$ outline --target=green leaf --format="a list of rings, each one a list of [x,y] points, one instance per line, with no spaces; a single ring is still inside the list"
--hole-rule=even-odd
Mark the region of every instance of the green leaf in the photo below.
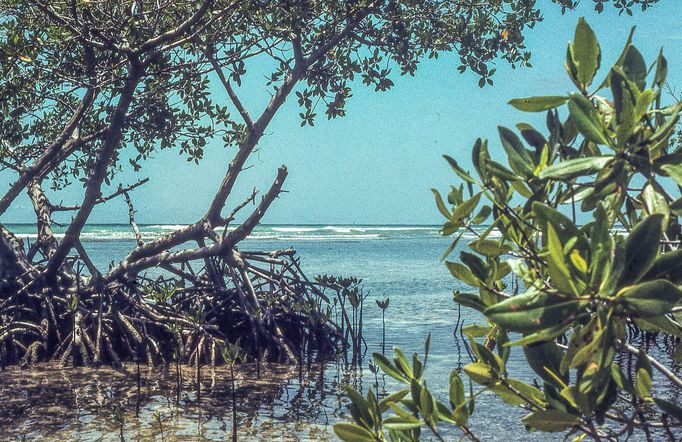
[[[565,180],[572,179],[581,175],[592,174],[600,171],[613,161],[614,156],[601,156],[597,157],[586,157],[559,162],[547,167],[540,172],[538,177],[542,179],[553,178],[551,179]]]
[[[650,397],[650,393],[652,388],[652,381],[651,376],[648,371],[643,368],[639,368],[636,373],[635,386],[636,395],[642,399],[646,399]]]
[[[555,108],[564,104],[568,101],[568,97],[562,96],[536,96],[532,97],[513,99],[507,103],[521,111],[528,112],[540,112]]]
[[[631,394],[634,394],[634,387],[628,378],[622,372],[619,365],[616,363],[611,363],[611,374],[612,378],[618,387],[626,391]]]
[[[368,401],[358,392],[350,386],[346,385],[343,389],[346,394],[351,400],[349,407],[350,412],[356,422],[361,423],[370,427],[374,425],[374,421],[370,413]]]
[[[504,362],[499,355],[498,355],[485,346],[479,343],[472,340],[473,348],[475,353],[478,357],[479,361],[492,368],[495,374],[498,375],[503,374],[505,370],[505,366]]]
[[[673,336],[682,337],[682,328],[674,321],[667,316],[663,315],[658,317],[638,318],[635,319],[635,324],[644,331],[667,333]]]
[[[485,306],[481,299],[478,295],[472,293],[454,292],[453,296],[453,300],[458,303],[466,307],[472,308],[482,313],[485,309]]]
[[[348,442],[357,442],[374,441],[376,440],[373,434],[368,430],[355,424],[345,423],[341,423],[339,424],[335,424],[333,428],[337,436],[342,440]]]
[[[682,164],[666,164],[662,166],[661,165],[661,169],[665,171],[678,185],[682,186]]]
[[[410,391],[409,389],[403,389],[389,395],[382,399],[379,403],[379,408],[382,413],[388,410],[389,404],[393,403],[397,403],[405,397]]]
[[[605,133],[602,117],[589,99],[581,94],[571,93],[568,105],[570,115],[578,130],[585,138],[597,144],[610,145]]]
[[[522,176],[531,176],[534,168],[534,164],[529,154],[516,134],[507,128],[498,125],[499,136],[506,153],[508,157],[509,163],[515,173]]]
[[[436,202],[437,207],[441,214],[445,217],[449,219],[451,218],[451,215],[444,202],[439,192],[435,189],[431,189],[434,195]]]
[[[541,410],[535,411],[525,416],[522,420],[525,425],[541,431],[552,432],[564,431],[565,430],[579,424],[579,417],[559,410]]]
[[[524,337],[508,344],[510,346],[525,346],[533,344],[548,342],[563,334],[570,328],[570,324],[557,324],[557,325],[537,332],[525,335]]]
[[[461,178],[467,182],[473,184],[477,184],[477,181],[473,178],[472,178],[470,174],[459,166],[456,160],[451,157],[447,155],[443,155],[443,156],[449,164],[455,173]]]
[[[618,67],[613,66],[607,78],[612,92],[614,103],[614,107],[616,114],[616,122],[620,123],[622,121],[621,114],[623,106],[624,96],[623,97],[624,92],[628,87],[629,85],[624,73]],[[625,98],[631,98],[630,96]]]
[[[483,223],[489,217],[492,212],[492,208],[490,206],[484,205],[475,216],[472,220],[472,223],[476,225],[479,224]]]
[[[474,144],[472,151],[472,163],[481,178],[484,179],[487,177],[487,163],[490,157],[488,152],[487,145],[487,140],[483,140],[479,137]]]
[[[668,66],[666,58],[664,57],[661,48],[657,61],[656,66],[656,70],[653,82],[653,84],[659,88],[662,88],[666,81],[668,72]]]
[[[622,69],[628,79],[637,85],[639,91],[643,91],[646,87],[646,83],[645,79],[648,71],[646,64],[641,54],[634,45],[630,45],[628,48],[623,61]]]
[[[587,341],[583,340],[575,353],[568,362],[570,368],[575,368],[584,364],[594,356],[600,348],[605,328],[599,328],[596,330],[590,330],[586,335]]]
[[[670,210],[666,198],[662,194],[657,191],[651,183],[647,183],[642,192],[642,198],[645,207],[648,214],[655,214],[670,215]]]
[[[518,406],[526,404],[537,405],[544,401],[544,394],[537,388],[517,380],[513,379],[508,379],[487,388],[492,391],[497,395],[505,402],[511,405]]]
[[[537,131],[534,127],[529,124],[525,123],[519,123],[515,126],[520,132],[523,137],[529,145],[533,146],[536,150],[536,158],[539,152],[546,150],[547,141],[543,135]],[[565,97],[565,101],[567,101],[569,97]],[[543,164],[546,162],[540,162]]]
[[[393,365],[387,357],[380,353],[373,353],[373,358],[375,362],[383,372],[397,380],[402,381],[406,380],[405,376]]]
[[[463,250],[460,254],[460,258],[462,262],[468,267],[476,278],[481,281],[486,281],[488,277],[490,270],[486,262],[476,255],[469,253]]]
[[[658,214],[647,217],[638,223],[631,232],[627,238],[624,245],[624,262],[616,288],[619,287],[630,285],[639,281],[643,275],[647,273],[653,264],[659,252],[660,246],[659,242],[662,234],[664,217],[665,216]]]
[[[636,101],[634,109],[634,122],[641,121],[658,95],[656,93],[653,89],[647,89],[640,94]]]
[[[411,419],[407,419],[402,417],[393,416],[387,418],[383,421],[383,425],[386,429],[390,430],[399,431],[403,431],[415,429],[421,427],[421,422],[416,418]]]
[[[575,60],[573,48],[573,44],[569,42],[567,46],[565,68],[571,79],[578,87],[579,85],[579,81],[577,77],[578,76],[577,71],[577,65]]]
[[[492,160],[487,160],[487,171],[491,173],[495,176],[503,180],[508,181],[522,180],[522,178],[518,175],[501,164]]]
[[[473,287],[477,287],[481,285],[481,281],[477,279],[468,267],[460,263],[448,261],[445,262],[446,266],[450,272],[452,276]]]
[[[658,256],[649,270],[642,279],[648,280],[657,279],[665,279],[675,284],[682,284],[682,249],[678,249]]]
[[[456,423],[461,426],[466,425],[468,422],[469,415],[470,413],[466,403],[463,403],[455,408],[453,412],[452,411],[452,416]]]
[[[623,289],[619,294],[628,309],[632,311],[636,316],[645,318],[650,317],[655,317],[670,313],[671,309],[682,300],[682,290],[670,282],[659,278],[658,280],[650,281]]]
[[[665,400],[656,398],[653,398],[654,403],[665,413],[669,414],[677,419],[682,421],[682,408],[675,404]]]
[[[465,388],[463,383],[458,373],[454,369],[450,375],[449,397],[450,403],[453,409],[461,405],[465,402]]]
[[[394,363],[398,370],[404,374],[406,378],[410,379],[414,382],[414,374],[406,356],[404,354],[398,347],[393,347],[394,355],[395,355],[394,359]]]
[[[532,209],[538,219],[549,225],[551,224],[559,238],[561,244],[566,244],[570,241],[576,241],[572,238],[578,238],[574,246],[582,252],[588,250],[589,244],[583,232],[579,230],[573,221],[554,208],[538,202],[532,202]]]
[[[507,299],[485,310],[484,313],[490,320],[508,330],[524,333],[530,333],[555,326],[568,320],[583,307],[586,302],[538,292],[514,296]]]
[[[676,107],[674,112],[670,116],[664,123],[657,127],[656,132],[651,136],[650,141],[652,143],[659,141],[665,141],[672,135],[679,120],[679,107],[682,103],[679,103]]]
[[[573,46],[573,53],[574,59],[577,65],[577,79],[582,84],[583,88],[587,88],[591,83],[601,63],[601,52],[599,44],[593,31],[582,16],[576,27]]]
[[[421,390],[420,394],[419,407],[422,415],[425,421],[430,422],[434,421],[434,412],[436,408],[435,402],[431,394],[425,385]]]
[[[497,271],[494,277],[494,280],[498,280],[502,279],[511,272],[511,267],[509,263],[507,262],[501,262],[498,266]]]
[[[634,25],[630,30],[628,37],[622,51],[613,66],[622,67],[623,61],[632,42],[633,36],[636,28]],[[597,89],[601,89],[607,85],[609,80],[608,76],[600,85]]]
[[[414,415],[400,407],[397,403],[390,403],[389,406],[393,412],[395,412],[397,416],[407,421],[417,421],[417,419]]]
[[[469,217],[478,204],[481,196],[481,191],[469,199],[456,207],[454,211],[451,216],[452,222],[457,224],[466,218]]]
[[[466,336],[473,338],[477,338],[487,336],[490,332],[492,328],[489,326],[480,326],[476,324],[468,324],[462,328],[462,333]]]
[[[525,346],[523,348],[526,359],[531,368],[545,381],[560,388],[564,388],[568,380],[568,373],[561,370],[561,362],[564,356],[564,353],[553,340],[547,342]]]
[[[494,258],[507,253],[512,249],[508,246],[503,244],[501,241],[495,240],[480,239],[469,243],[469,247],[480,254],[486,256]]]
[[[495,378],[495,374],[492,368],[485,364],[478,362],[468,363],[464,368],[464,372],[468,375],[470,379],[479,384],[486,385],[490,384]]]
[[[558,236],[552,224],[548,223],[546,228],[547,236],[547,243],[549,254],[547,261],[547,270],[555,287],[564,295],[572,295],[577,296],[578,292],[564,257],[563,250],[563,245]]]

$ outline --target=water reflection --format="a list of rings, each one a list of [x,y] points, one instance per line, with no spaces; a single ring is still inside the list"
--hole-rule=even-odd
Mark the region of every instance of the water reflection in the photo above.
[[[141,368],[139,394],[137,386],[137,367],[129,364],[122,369],[61,368],[53,365],[41,365],[32,369],[10,368],[3,372],[0,381],[0,430],[3,440],[34,440],[38,439],[95,440],[126,440],[229,440],[232,435],[232,414],[229,369],[225,367],[204,368],[201,381],[201,395],[197,394],[196,371],[194,367],[182,367],[179,396],[175,367]],[[261,368],[261,377],[257,378],[255,366],[248,364],[240,365],[236,373],[237,432],[240,440],[334,440],[332,425],[344,417],[346,400],[339,395],[340,382],[358,383],[359,377],[347,371],[337,362],[296,365],[271,365]]]
[[[203,367],[199,395],[196,368],[170,366],[153,368],[141,367],[138,376],[137,365],[129,364],[119,370],[108,368],[62,368],[53,364],[43,364],[31,369],[9,368],[0,374],[0,440],[64,440],[145,441],[230,440],[233,432],[231,382],[228,367]],[[317,363],[304,360],[303,364],[261,366],[260,377],[254,364],[242,364],[237,367],[235,384],[237,433],[240,440],[324,441],[335,440],[331,425],[347,419],[346,400],[340,392],[343,383],[365,391],[370,387],[384,394],[397,388],[396,382],[380,373],[376,375],[368,369],[369,358],[364,358],[363,369],[350,370],[344,360]],[[472,419],[472,427],[483,440],[502,440],[509,431],[525,440],[557,440],[557,435],[525,432],[519,420],[525,411],[501,406],[499,399],[490,394],[484,394],[477,400],[477,410]],[[456,350],[450,363],[437,350],[429,359],[431,367],[426,372],[436,395],[442,396],[445,377],[450,370],[470,361],[465,349],[467,342],[458,331],[451,334]],[[680,366],[672,361],[675,346],[663,339],[649,340],[640,335],[633,343],[644,348],[679,374]],[[680,393],[660,376],[654,375],[654,390],[657,396],[678,404]],[[509,360],[514,373],[530,383],[536,377],[525,372],[516,355]],[[630,376],[634,365],[632,354],[618,354],[616,360]],[[450,429],[443,432],[450,438],[459,438],[458,430]],[[661,430],[654,430],[652,436],[666,438]],[[653,410],[642,410],[649,418]]]

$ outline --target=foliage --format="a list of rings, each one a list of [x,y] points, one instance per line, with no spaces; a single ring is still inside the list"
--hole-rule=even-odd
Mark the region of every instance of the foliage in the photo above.
[[[542,19],[535,0],[503,0],[467,2],[452,0],[311,0],[92,1],[0,0],[0,173],[12,183],[0,198],[0,218],[22,193],[28,193],[36,215],[37,238],[30,248],[0,224],[0,358],[13,363],[55,358],[82,363],[119,362],[121,358],[143,350],[149,361],[163,359],[166,343],[179,340],[167,330],[169,324],[179,327],[185,361],[215,360],[216,348],[248,330],[242,345],[252,356],[289,361],[301,350],[300,329],[324,350],[331,350],[339,335],[322,306],[310,315],[298,314],[323,301],[289,255],[278,252],[245,252],[237,249],[281,193],[288,172],[283,165],[259,202],[256,190],[243,202],[233,204],[232,190],[272,121],[287,99],[296,97],[302,125],[313,125],[318,112],[332,118],[342,116],[357,81],[381,91],[391,88],[396,74],[413,75],[422,60],[448,53],[455,55],[458,70],[477,73],[480,85],[492,84],[493,64],[501,58],[515,66],[528,65],[530,55],[524,48],[524,33]],[[130,193],[147,179],[103,195],[123,166],[137,171],[161,149],[172,149],[191,162],[199,162],[207,146],[222,142],[225,147],[237,147],[205,214],[192,223],[147,242],[140,234]],[[125,198],[136,244],[126,256],[106,268],[97,268],[81,243],[81,234],[95,207],[121,195]],[[354,338],[354,357],[358,356],[362,337],[362,299],[349,296],[353,318],[343,318]],[[145,272],[155,267],[173,274],[175,291],[144,287]],[[69,206],[55,203],[74,182],[84,186],[79,203]],[[613,5],[648,7],[652,0],[613,1]],[[65,221],[66,231],[59,239],[52,230],[53,219]],[[288,280],[266,269],[272,265],[290,274]],[[576,7],[573,1],[553,0],[565,9]],[[237,229],[227,228],[239,216],[243,221]],[[248,216],[243,213],[251,202],[256,203]]]
[[[202,158],[207,141],[221,136],[226,145],[239,145],[247,134],[247,126],[238,113],[227,108],[224,98],[211,92],[211,76],[216,75],[212,60],[225,70],[224,77],[238,88],[258,63],[268,67],[267,86],[275,90],[302,58],[316,53],[307,66],[299,66],[305,84],[296,93],[302,124],[312,125],[321,109],[329,119],[345,115],[345,101],[352,95],[351,84],[356,77],[379,92],[391,88],[394,68],[404,74],[413,74],[422,57],[437,57],[441,51],[458,51],[461,71],[471,69],[482,76],[483,85],[493,73],[489,65],[498,55],[513,63],[524,64],[530,55],[524,52],[522,30],[541,19],[533,1],[498,2],[494,5],[461,7],[459,2],[369,1],[338,2],[334,1],[180,1],[160,6],[153,2],[0,2],[3,19],[0,29],[0,61],[2,68],[0,137],[15,154],[9,158],[27,164],[56,138],[73,113],[86,89],[96,87],[96,99],[78,127],[83,136],[95,134],[105,128],[128,75],[129,60],[136,60],[142,72],[126,119],[123,144],[135,149],[129,164],[137,170],[155,150],[173,148],[193,162]],[[65,187],[73,178],[85,182],[98,153],[104,134],[99,134],[75,152],[73,160],[51,170],[54,188]],[[203,7],[207,10],[184,37],[153,48],[151,41],[172,31]],[[114,155],[109,172],[111,177],[127,158]]]
[[[378,402],[371,390],[365,399],[350,392],[353,422],[336,428],[343,440],[386,440],[418,440],[421,426],[431,429],[438,438],[438,423],[457,426],[472,440],[477,439],[466,425],[476,397],[484,391],[492,392],[506,403],[529,411],[522,421],[527,429],[550,432],[565,431],[578,436],[613,440],[637,430],[672,439],[682,425],[682,408],[659,396],[663,392],[651,386],[655,372],[674,388],[682,388],[682,381],[644,350],[631,345],[629,328],[682,337],[682,309],[680,229],[682,172],[682,153],[671,141],[682,105],[663,106],[662,93],[668,68],[662,53],[650,68],[632,42],[632,32],[619,58],[607,72],[603,81],[594,82],[603,57],[592,28],[581,18],[566,52],[566,71],[578,90],[566,96],[541,96],[511,100],[510,105],[525,112],[547,112],[547,138],[529,124],[517,124],[517,132],[500,126],[499,136],[507,161],[493,160],[486,140],[478,139],[472,149],[473,175],[450,156],[445,157],[462,184],[451,188],[446,200],[435,190],[436,203],[446,220],[442,233],[456,236],[446,258],[467,231],[478,236],[456,260],[445,262],[453,276],[471,287],[471,291],[454,293],[455,302],[484,314],[487,324],[463,327],[476,358],[462,369],[472,383],[482,388],[468,394],[458,372],[451,375],[449,405],[435,400],[422,379],[423,365],[416,356],[411,366],[398,348],[393,362],[377,353],[373,359],[385,373],[410,386]],[[535,386],[521,381],[507,364],[512,347],[522,348],[526,363],[537,375]],[[633,354],[637,359],[632,370],[620,363],[619,354]],[[565,106],[569,114],[563,122],[558,111]],[[499,240],[490,236],[495,228],[503,234]],[[488,221],[485,231],[473,229]],[[511,277],[522,283],[510,286]],[[391,409],[391,417],[381,417]]]
[[[524,48],[523,30],[542,20],[533,0],[498,1],[467,5],[454,1],[285,1],[189,1],[158,3],[132,1],[96,2],[0,1],[3,19],[0,29],[0,64],[4,78],[0,84],[0,137],[6,144],[3,154],[13,163],[27,164],[51,143],[71,117],[87,88],[96,87],[96,98],[79,125],[80,135],[94,138],[74,151],[72,161],[61,163],[49,171],[55,188],[63,188],[75,179],[85,182],[98,154],[108,120],[126,81],[129,61],[135,59],[144,73],[140,76],[126,122],[122,144],[134,148],[134,156],[112,156],[109,180],[125,160],[137,171],[155,150],[173,148],[190,161],[202,159],[207,141],[220,136],[227,145],[237,145],[245,138],[247,127],[237,113],[211,92],[212,58],[225,70],[225,78],[241,86],[257,58],[272,68],[267,84],[275,90],[295,66],[297,57],[319,52],[302,71],[304,86],[296,93],[302,124],[312,125],[321,109],[329,119],[345,115],[345,103],[352,96],[351,84],[356,77],[379,92],[391,88],[393,70],[413,75],[421,59],[449,50],[458,53],[460,72],[470,69],[481,76],[481,86],[492,82],[492,64],[498,56],[514,64],[527,65],[530,55]],[[151,41],[172,32],[201,8],[207,9],[182,37],[154,47]],[[639,0],[629,3],[613,0],[617,8],[628,8],[637,3],[646,8],[652,0]],[[565,8],[575,7],[572,1],[554,0]],[[594,0],[598,8],[605,0]]]

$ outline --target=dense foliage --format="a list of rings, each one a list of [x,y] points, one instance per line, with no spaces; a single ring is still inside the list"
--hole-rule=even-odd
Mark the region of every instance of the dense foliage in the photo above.
[[[289,97],[297,99],[302,125],[312,125],[319,112],[330,118],[342,116],[356,79],[380,92],[391,87],[393,74],[413,75],[420,61],[447,52],[455,54],[458,70],[478,73],[481,86],[492,82],[494,60],[504,59],[515,66],[528,64],[529,56],[524,47],[524,32],[542,19],[535,0],[500,0],[480,2],[405,0],[302,0],[280,1],[245,0],[157,1],[127,0],[84,1],[0,0],[0,172],[11,184],[0,198],[0,218],[15,203],[19,194],[28,193],[35,212],[37,240],[27,245],[0,223],[0,360],[12,363],[51,359],[81,363],[119,363],[129,357],[145,357],[150,363],[180,354],[185,362],[215,361],[220,347],[244,334],[241,344],[250,355],[288,361],[304,350],[333,348],[340,334],[326,309],[331,302],[302,274],[292,251],[244,252],[236,247],[258,223],[281,192],[288,170],[281,166],[270,187],[258,201],[256,191],[242,202],[232,201],[236,181],[277,113]],[[144,179],[104,195],[122,166],[140,170],[158,149],[173,149],[191,161],[201,160],[207,144],[219,142],[237,149],[204,215],[191,224],[150,241],[140,236],[131,191],[145,183]],[[122,260],[100,269],[93,263],[81,241],[81,233],[95,207],[117,197],[125,198],[136,243]],[[647,8],[651,0],[611,1],[622,12],[636,5]],[[76,205],[54,203],[79,193],[72,183],[82,183],[84,190]],[[54,219],[67,223],[63,238],[53,234]],[[249,89],[265,71],[269,72],[264,86],[255,92]],[[149,269],[164,269],[163,279],[145,277]],[[553,0],[564,8],[576,7],[573,1]],[[243,220],[237,229],[228,228],[238,217]],[[251,203],[255,203],[249,215],[241,215]]]
[[[469,337],[474,361],[463,367],[463,373],[480,389],[467,388],[460,372],[451,373],[448,400],[437,400],[428,389],[423,376],[425,362],[415,355],[411,364],[398,348],[392,361],[378,353],[373,361],[387,374],[407,387],[380,400],[371,389],[365,398],[350,390],[353,422],[334,427],[343,440],[418,440],[423,426],[440,439],[439,426],[456,426],[473,441],[477,437],[467,425],[478,395],[490,391],[506,403],[528,410],[522,421],[526,428],[541,431],[566,431],[577,439],[614,440],[640,432],[643,438],[679,440],[682,423],[682,410],[669,395],[682,389],[682,380],[649,352],[645,342],[635,343],[641,331],[660,335],[678,360],[682,357],[679,339],[682,335],[682,258],[680,220],[682,213],[682,153],[673,139],[682,104],[664,106],[662,92],[669,67],[662,53],[650,67],[632,42],[632,32],[619,58],[600,81],[595,80],[603,56],[592,28],[581,18],[566,52],[566,70],[577,91],[568,95],[530,97],[512,100],[510,104],[522,112],[547,112],[547,137],[525,122],[512,129],[499,127],[500,142],[507,158],[501,161],[490,156],[487,140],[478,139],[472,149],[473,174],[466,171],[450,155],[445,157],[462,184],[451,187],[446,199],[434,190],[437,206],[447,220],[442,233],[456,236],[448,257],[465,233],[477,235],[455,261],[445,261],[452,275],[472,289],[454,294],[454,301],[483,315],[485,325],[468,324],[462,331]],[[523,382],[506,363],[513,348],[522,349],[527,364],[536,374],[534,383]],[[482,232],[477,226],[487,223],[489,227]],[[497,229],[502,238],[490,237]]]

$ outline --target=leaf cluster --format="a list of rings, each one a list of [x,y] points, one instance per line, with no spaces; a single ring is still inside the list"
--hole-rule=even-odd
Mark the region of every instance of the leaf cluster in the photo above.
[[[471,289],[454,293],[454,301],[485,316],[486,325],[467,325],[462,331],[470,340],[474,360],[462,369],[471,381],[510,405],[523,407],[529,412],[522,420],[526,428],[542,431],[567,431],[593,437],[615,439],[638,428],[679,427],[682,422],[682,408],[661,398],[653,388],[654,367],[674,385],[681,385],[679,379],[644,351],[629,344],[629,327],[682,338],[682,315],[680,207],[682,154],[672,140],[682,106],[661,103],[668,67],[662,52],[652,65],[648,65],[629,37],[622,52],[600,81],[594,81],[601,66],[601,48],[590,26],[581,18],[566,52],[566,72],[578,90],[568,95],[530,97],[513,100],[509,104],[524,112],[546,112],[547,136],[527,123],[518,124],[515,130],[499,127],[499,141],[507,158],[493,159],[486,140],[478,139],[472,149],[473,174],[449,156],[445,157],[461,184],[452,187],[446,197],[434,189],[436,205],[446,220],[442,234],[456,237],[443,258],[452,275]],[[512,347],[522,348],[527,366],[537,375],[535,386],[521,382],[509,372],[508,358]],[[398,353],[393,364],[376,354],[374,359],[383,371],[399,380],[407,376]],[[437,414],[441,423],[450,420],[473,440],[462,411],[456,416],[456,408]],[[466,232],[477,236],[454,260],[449,258]],[[616,355],[630,352],[638,357],[632,370],[622,367]],[[412,424],[429,427],[429,414],[413,408]],[[659,422],[639,412],[644,407],[657,409],[657,417],[668,416]],[[464,404],[458,383],[455,404]],[[418,439],[418,434],[403,435],[405,440]],[[559,110],[565,108],[567,117],[562,121]]]

